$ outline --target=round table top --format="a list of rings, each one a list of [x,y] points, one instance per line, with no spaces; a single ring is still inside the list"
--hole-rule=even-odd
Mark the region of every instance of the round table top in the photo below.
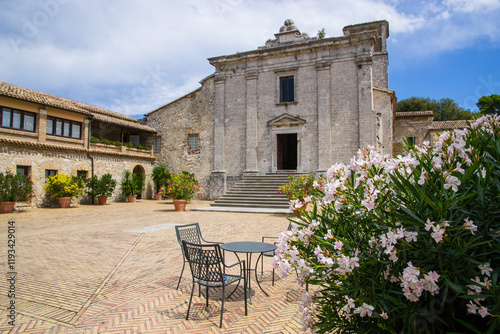
[[[245,241],[243,242],[235,242],[225,243],[220,245],[221,249],[228,251],[236,252],[241,253],[262,253],[266,252],[273,251],[278,247],[274,244],[259,242],[249,242]]]

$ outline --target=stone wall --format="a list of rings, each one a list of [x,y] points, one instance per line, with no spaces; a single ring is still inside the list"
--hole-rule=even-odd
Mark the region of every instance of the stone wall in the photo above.
[[[157,135],[161,137],[161,151],[154,154],[156,159],[155,165],[165,165],[173,173],[179,173],[183,171],[193,173],[203,186],[202,191],[205,197],[209,197],[210,177],[214,163],[213,151],[214,133],[213,129],[214,125],[213,109],[214,93],[214,84],[213,77],[207,77],[202,83],[201,88],[148,114],[147,115],[147,125],[157,129]],[[189,151],[188,134],[199,134],[199,151]]]
[[[397,112],[396,115],[394,125],[393,152],[395,155],[404,153],[402,146],[404,143],[404,139],[408,137],[415,137],[415,144],[420,145],[426,140],[430,140],[429,131],[432,127],[433,119],[433,111],[423,111],[421,112]]]
[[[59,173],[72,174],[76,174],[77,171],[86,171],[90,178],[92,171],[92,161],[84,150],[80,150],[70,151],[55,149],[24,147],[17,145],[2,145],[0,148],[0,172],[5,172],[9,171],[15,173],[17,166],[28,166],[31,179],[34,185],[34,196],[29,204],[32,206],[39,206],[39,207],[56,205],[55,200],[47,196],[43,187],[45,184],[45,169],[57,170]],[[152,168],[152,160],[138,159],[130,157],[94,154],[94,174],[100,176],[106,173],[110,173],[117,182],[117,186],[110,201],[115,201],[122,200],[119,187],[122,177],[123,171],[127,169],[132,171],[134,167],[138,165],[142,167],[145,172],[147,179],[147,185],[143,196],[150,199],[152,195],[152,182],[150,177]],[[88,202],[85,196],[80,197],[82,203]]]

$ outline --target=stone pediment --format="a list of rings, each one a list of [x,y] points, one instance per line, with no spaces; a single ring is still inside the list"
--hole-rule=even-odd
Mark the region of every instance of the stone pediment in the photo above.
[[[284,127],[297,126],[302,125],[306,123],[306,120],[296,116],[286,113],[284,113],[280,115],[269,121],[268,122],[268,127]]]

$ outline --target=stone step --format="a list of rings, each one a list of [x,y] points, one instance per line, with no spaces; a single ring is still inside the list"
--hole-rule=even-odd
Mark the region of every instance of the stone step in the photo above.
[[[236,207],[257,208],[269,208],[284,209],[288,209],[289,205],[288,204],[284,205],[260,203],[251,203],[233,202],[215,203],[215,202],[210,205],[215,207],[219,206],[220,207]]]
[[[289,182],[288,174],[277,174],[255,175],[245,176],[230,189],[212,204],[210,206],[227,207],[258,208],[264,208],[289,209],[289,201],[286,196],[277,192],[280,186]]]

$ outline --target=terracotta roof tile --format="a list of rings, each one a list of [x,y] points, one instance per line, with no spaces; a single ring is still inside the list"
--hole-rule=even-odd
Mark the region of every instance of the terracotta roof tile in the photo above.
[[[156,130],[148,126],[141,124],[139,124],[137,120],[129,116],[91,105],[48,94],[21,87],[10,84],[4,82],[0,82],[0,95],[14,98],[29,102],[36,103],[43,105],[75,112],[91,116],[101,121],[115,124],[127,127],[138,129],[149,132],[156,132]]]
[[[423,116],[433,116],[433,111],[408,111],[406,112],[396,112],[396,117],[406,117]]]
[[[432,129],[438,130],[457,129],[462,129],[466,127],[467,127],[467,121],[465,120],[453,120],[451,121],[434,121],[432,124]]]

